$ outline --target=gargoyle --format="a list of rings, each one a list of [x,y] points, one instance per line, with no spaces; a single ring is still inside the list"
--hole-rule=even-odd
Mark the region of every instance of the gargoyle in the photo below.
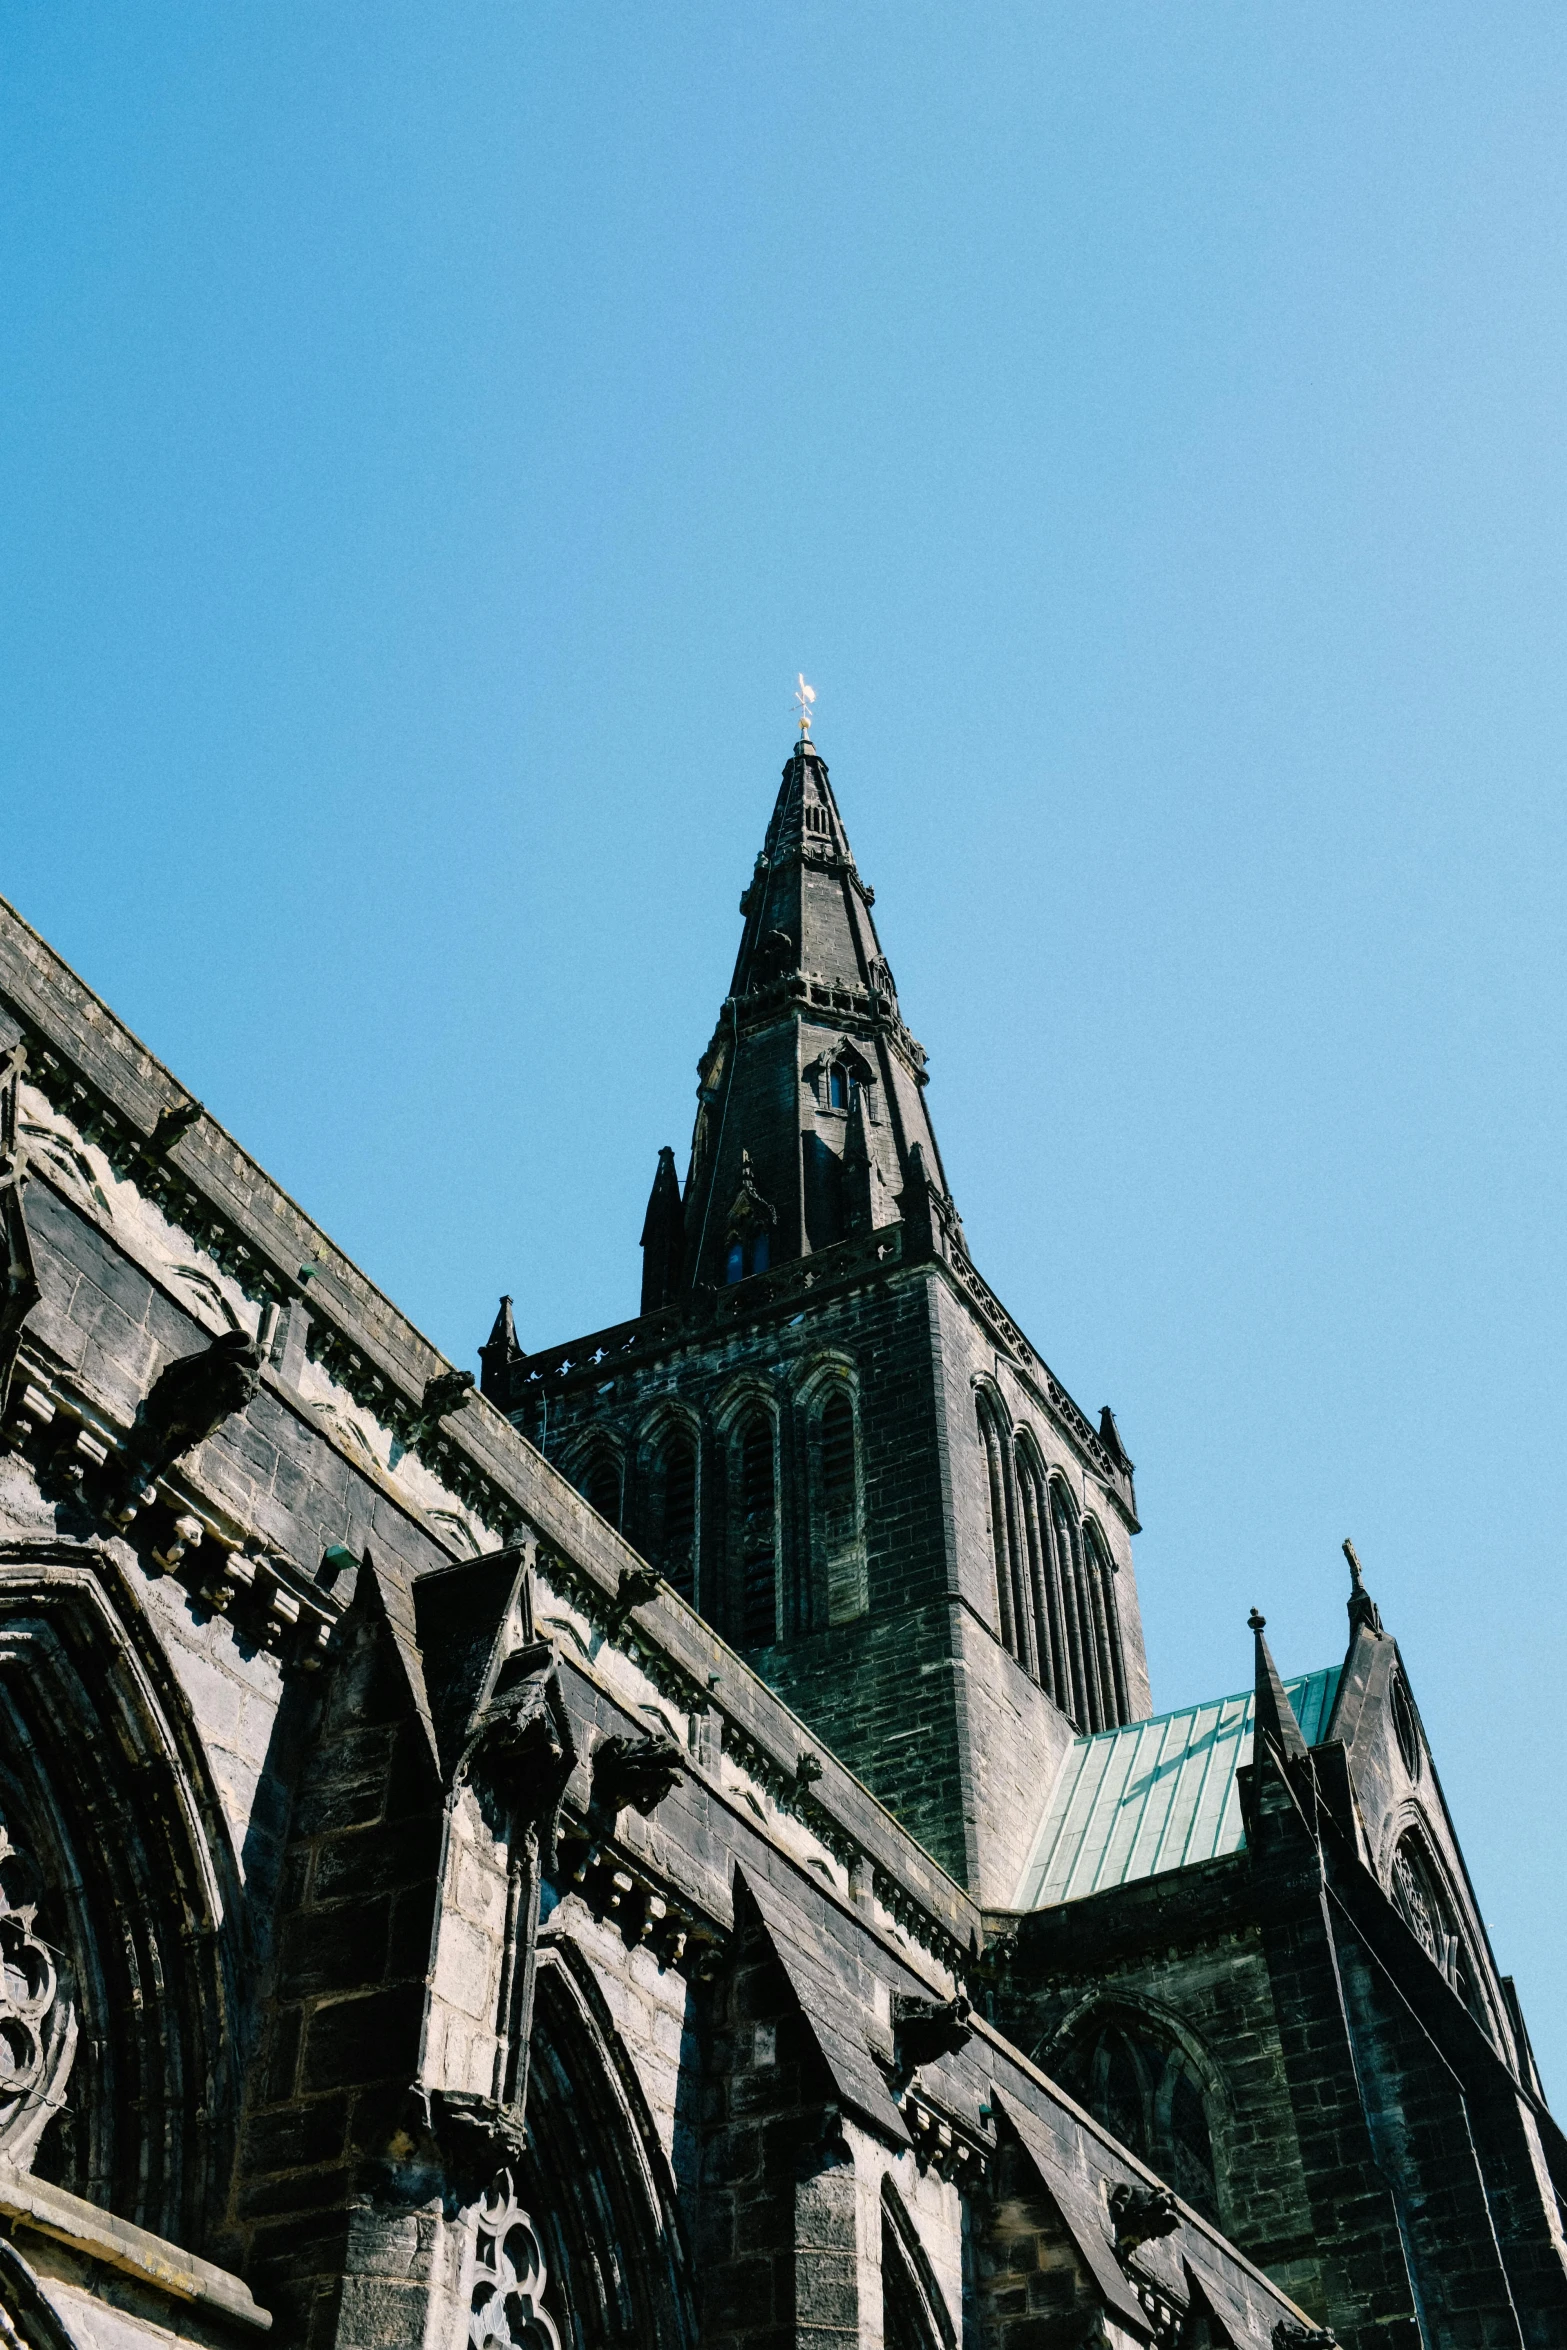
[[[1272,2336],[1273,2350],[1313,2350],[1338,2350],[1338,2338],[1331,2330],[1309,2327],[1287,2317],[1277,2321]]]
[[[905,2085],[919,2068],[945,2054],[955,2054],[972,2037],[968,2021],[971,2010],[969,2001],[961,1995],[943,2004],[915,1995],[893,1994],[892,2018],[899,2076]]]
[[[470,1734],[461,1770],[489,1791],[517,1823],[539,1827],[547,1861],[553,1850],[555,1819],[575,1758],[555,1676],[555,1653],[549,1642],[539,1641],[517,1650],[507,1659],[488,1704]]]
[[[152,1155],[165,1158],[178,1141],[196,1125],[202,1115],[202,1105],[192,1098],[179,1106],[169,1106],[160,1112],[147,1146]]]
[[[418,1412],[408,1438],[410,1447],[438,1427],[441,1421],[466,1405],[475,1387],[474,1374],[466,1370],[453,1370],[434,1376],[426,1382]]]
[[[1108,2201],[1118,2254],[1124,2257],[1144,2243],[1162,2238],[1174,2232],[1181,2222],[1174,2198],[1168,2189],[1143,2187],[1123,2182],[1111,2190]]]
[[[652,1733],[639,1737],[614,1736],[602,1742],[593,1756],[593,1809],[611,1823],[627,1806],[647,1817],[672,1790],[685,1767],[680,1747],[664,1733]]]
[[[242,1330],[224,1332],[201,1351],[168,1364],[145,1399],[127,1443],[126,1468],[130,1486],[147,1485],[215,1431],[227,1419],[246,1408],[258,1389],[261,1361],[257,1347]]]
[[[635,1608],[652,1599],[659,1590],[661,1579],[655,1570],[644,1566],[621,1569],[614,1601],[610,1604],[609,1612],[616,1630],[623,1628]]]

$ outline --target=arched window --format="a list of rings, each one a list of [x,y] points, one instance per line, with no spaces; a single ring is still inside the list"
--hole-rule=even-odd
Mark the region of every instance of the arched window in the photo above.
[[[1019,1514],[1028,1594],[1033,1620],[1034,1644],[1040,1682],[1065,1713],[1073,1711],[1065,1663],[1066,1646],[1059,1580],[1050,1534],[1044,1485],[1036,1459],[1028,1448],[1019,1446],[1016,1457]]]
[[[586,1500],[610,1525],[618,1527],[620,1522],[622,1491],[620,1464],[612,1453],[599,1451],[591,1455],[580,1477],[579,1488]]]
[[[868,1604],[867,1570],[862,1521],[856,1419],[853,1398],[843,1387],[833,1387],[822,1406],[817,1424],[817,1528],[828,1624],[844,1623],[865,1614]]]
[[[1185,2048],[1144,2016],[1112,2014],[1097,2017],[1060,2057],[1050,2059],[1049,2068],[1118,2138],[1169,2183],[1181,2197],[1217,2223],[1221,2219],[1207,2094],[1199,2072]]]
[[[1440,1869],[1418,1831],[1410,1829],[1399,1841],[1392,1865],[1390,1891],[1394,1905],[1426,1951],[1488,2035],[1495,2036],[1465,1938]]]
[[[762,1227],[748,1236],[732,1235],[728,1241],[725,1260],[725,1283],[731,1284],[768,1269],[770,1261],[770,1232]]]
[[[1009,1654],[1032,1673],[1035,1669],[1029,1612],[1023,1588],[1015,1538],[1008,1475],[1008,1457],[994,1405],[982,1394],[976,1401],[978,1430],[985,1458],[986,1489],[1001,1638]]]
[[[1098,1530],[1090,1524],[1084,1531],[1085,1568],[1094,1610],[1098,1647],[1099,1679],[1107,1727],[1127,1722],[1129,1714],[1114,1568]]]
[[[827,1080],[828,1105],[831,1109],[846,1111],[850,1105],[851,1089],[851,1074],[842,1062],[834,1062],[829,1068]]]
[[[652,1522],[649,1556],[662,1575],[685,1599],[696,1602],[697,1450],[690,1432],[683,1428],[673,1428],[663,1436],[654,1459],[651,1482]]]
[[[773,1425],[767,1413],[758,1406],[749,1411],[735,1433],[732,1455],[737,1489],[741,1645],[747,1647],[770,1645],[777,1639],[777,1520]]]
[[[883,2298],[883,2339],[886,2350],[957,2350],[956,2332],[928,2256],[920,2240],[919,2234],[891,2180],[883,2177],[881,2263]]]
[[[1076,1509],[1063,1483],[1051,1482],[1051,1526],[1057,1574],[1062,1600],[1066,1649],[1066,1675],[1072,1696],[1067,1710],[1080,1731],[1096,1731],[1104,1726],[1096,1666],[1094,1618],[1087,1589]]]
[[[511,2252],[510,2269],[533,2287],[520,2306],[502,2306],[496,2323],[468,2331],[469,2350],[503,2350],[520,2342],[528,2350],[580,2350],[684,2349],[699,2339],[691,2283],[682,2250],[675,2186],[656,2129],[631,2070],[617,2051],[613,2024],[577,1969],[554,1952],[541,1955],[532,2037],[526,2153],[505,2180],[515,2183],[510,2203],[524,2223],[516,2242],[503,2235],[497,2249]],[[496,2274],[497,2261],[473,2263],[475,2315],[483,2316],[478,2288]],[[485,2205],[500,2201],[493,2184]]]

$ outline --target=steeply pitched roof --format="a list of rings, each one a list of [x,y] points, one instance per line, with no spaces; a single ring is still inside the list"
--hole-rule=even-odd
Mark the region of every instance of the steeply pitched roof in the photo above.
[[[1042,1816],[1013,1907],[1033,1911],[1239,1850],[1245,1842],[1235,1772],[1250,1756],[1255,1696],[1246,1691],[1080,1739],[1069,1749]],[[1342,1667],[1333,1666],[1287,1682],[1284,1688],[1307,1746],[1317,1743],[1327,1726]]]

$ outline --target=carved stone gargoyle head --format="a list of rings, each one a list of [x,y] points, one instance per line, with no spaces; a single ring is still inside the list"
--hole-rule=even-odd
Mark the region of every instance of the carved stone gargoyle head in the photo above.
[[[1111,2190],[1108,2200],[1117,2253],[1124,2258],[1144,2243],[1160,2239],[1174,2232],[1181,2223],[1173,2195],[1165,2188],[1139,2186],[1123,2181]]]
[[[942,2004],[916,1995],[894,1994],[891,2004],[898,2080],[905,2086],[920,2067],[961,2049],[970,2039],[970,2003],[962,1994]]]
[[[651,1733],[638,1737],[616,1736],[603,1740],[593,1755],[592,1805],[596,1814],[609,1826],[623,1809],[630,1808],[647,1817],[672,1790],[685,1767],[681,1748],[664,1733]]]
[[[243,1330],[227,1330],[199,1352],[170,1361],[145,1398],[126,1445],[126,1471],[132,1484],[149,1484],[234,1415],[246,1409],[257,1391],[262,1361],[256,1345]]]
[[[515,1823],[540,1829],[547,1859],[552,1857],[558,1811],[577,1756],[559,1687],[554,1649],[548,1641],[535,1641],[518,1648],[503,1663],[491,1694],[471,1724],[460,1772],[486,1793]]]
[[[1339,2350],[1338,2339],[1332,2330],[1310,2327],[1286,2316],[1276,2323],[1271,2339],[1274,2350]]]

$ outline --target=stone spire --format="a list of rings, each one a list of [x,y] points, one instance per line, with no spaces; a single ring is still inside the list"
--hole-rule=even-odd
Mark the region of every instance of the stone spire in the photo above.
[[[478,1348],[481,1365],[480,1391],[505,1409],[509,1397],[509,1371],[512,1364],[521,1358],[522,1353],[514,1322],[512,1296],[503,1294],[488,1340]]]
[[[644,1221],[641,1242],[643,1261],[640,1310],[643,1315],[660,1310],[677,1294],[684,1249],[683,1207],[672,1146],[662,1146]]]
[[[920,1152],[927,1182],[946,1199],[945,1177],[925,1105],[925,1054],[904,1022],[871,913],[874,894],[859,874],[821,751],[803,735],[788,759],[761,851],[740,905],[743,927],[729,992],[699,1070],[698,1109],[684,1199],[679,1293],[704,1285],[714,1288],[896,1220],[913,1153]],[[740,1203],[758,1201],[772,1210],[766,1248],[758,1251],[754,1207],[748,1230],[732,1229]]]
[[[1254,1755],[1259,1740],[1266,1737],[1280,1755],[1290,1759],[1303,1757],[1309,1752],[1265,1639],[1265,1619],[1254,1607],[1247,1620],[1255,1639]]]

